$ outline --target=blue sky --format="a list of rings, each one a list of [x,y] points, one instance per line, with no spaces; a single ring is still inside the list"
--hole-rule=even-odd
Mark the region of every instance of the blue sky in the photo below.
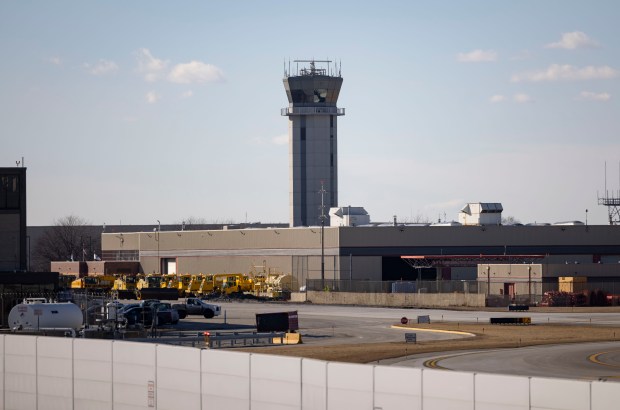
[[[607,161],[607,189],[620,190],[620,25],[620,4],[616,1],[480,1],[290,2],[212,1],[162,2],[1,1],[0,5],[0,144],[0,166],[13,166],[23,155],[28,171],[28,225],[45,225],[72,213],[96,224],[177,223],[191,216],[213,222],[288,222],[288,172],[287,119],[279,113],[288,104],[282,83],[285,59],[331,58],[341,62],[344,81],[338,105],[347,111],[339,120],[339,205],[365,206],[373,221],[428,219],[455,219],[466,202],[502,202],[505,216],[512,216],[524,223],[584,220],[587,208],[589,224],[607,224],[607,210],[596,202],[605,185],[604,165]]]

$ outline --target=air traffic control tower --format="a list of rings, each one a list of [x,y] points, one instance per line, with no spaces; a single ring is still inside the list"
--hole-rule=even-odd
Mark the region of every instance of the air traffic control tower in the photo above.
[[[328,218],[330,208],[338,205],[337,139],[337,117],[345,114],[344,108],[337,108],[336,104],[343,81],[339,67],[327,60],[294,60],[294,74],[289,63],[288,71],[285,67],[283,80],[289,103],[289,107],[281,109],[281,115],[289,117],[289,204],[290,226],[312,226],[320,225],[322,215]]]

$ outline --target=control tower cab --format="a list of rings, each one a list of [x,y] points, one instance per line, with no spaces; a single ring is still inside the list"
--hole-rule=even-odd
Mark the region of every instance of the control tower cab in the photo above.
[[[289,118],[289,201],[290,227],[321,225],[321,218],[327,218],[329,209],[338,205],[337,129],[337,117],[345,114],[345,110],[336,106],[343,80],[340,73],[340,67],[328,60],[294,60],[294,74],[289,61],[288,71],[285,67],[283,82],[290,106],[281,110],[281,114]]]

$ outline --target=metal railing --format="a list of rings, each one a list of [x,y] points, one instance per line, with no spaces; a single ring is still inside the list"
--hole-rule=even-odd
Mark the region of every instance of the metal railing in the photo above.
[[[101,256],[102,260],[107,261],[139,261],[139,250],[110,250],[108,251],[103,251]]]
[[[329,107],[287,107],[281,109],[281,116],[298,115],[335,115],[340,116],[345,115],[345,108]]]

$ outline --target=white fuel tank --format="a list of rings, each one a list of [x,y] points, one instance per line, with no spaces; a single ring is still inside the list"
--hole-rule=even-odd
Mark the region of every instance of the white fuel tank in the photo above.
[[[83,323],[83,316],[82,312],[78,306],[72,303],[23,303],[15,306],[11,309],[8,318],[8,324],[10,328],[34,330],[46,328],[66,328],[77,329],[81,327]]]

